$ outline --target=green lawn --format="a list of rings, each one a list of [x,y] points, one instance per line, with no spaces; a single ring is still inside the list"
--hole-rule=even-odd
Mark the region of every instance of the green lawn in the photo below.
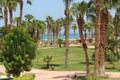
[[[80,70],[85,71],[85,59],[83,49],[79,47],[70,47],[69,56],[69,66],[67,67],[64,66],[65,54],[65,48],[50,48],[44,49],[42,48],[37,50],[36,57],[33,61],[33,67],[36,68],[41,69],[45,69],[45,63],[43,63],[42,58],[43,56],[48,55],[52,55],[54,59],[54,60],[51,64],[55,66],[55,70],[56,70],[60,71],[58,70],[67,71],[71,71],[75,70],[76,71]],[[90,61],[90,67],[92,72],[93,72],[94,62],[91,57],[94,52],[94,49],[89,49],[88,52],[89,57]],[[110,68],[111,66],[110,64],[106,63],[106,71],[113,71],[117,72],[120,71],[120,65],[116,65],[116,69],[112,69]],[[116,62],[116,64],[120,64],[120,62]]]

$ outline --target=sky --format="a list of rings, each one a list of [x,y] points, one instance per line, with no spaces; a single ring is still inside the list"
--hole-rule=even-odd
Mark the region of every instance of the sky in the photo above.
[[[32,5],[30,5],[26,4],[26,0],[23,0],[24,2],[23,18],[24,20],[24,15],[26,14],[30,14],[34,16],[36,19],[45,20],[46,18],[46,16],[51,16],[54,18],[52,19],[57,19],[63,17],[64,17],[64,10],[65,6],[64,5],[63,0],[30,0],[32,1]],[[18,17],[19,15],[19,4],[15,12],[13,13],[14,17]],[[0,20],[0,26],[3,25],[4,25],[4,24],[3,20]],[[79,2],[83,0],[81,0],[74,0],[74,2]],[[84,1],[89,1],[87,0],[86,0]],[[8,21],[9,23],[9,20]]]
[[[30,5],[26,4],[26,0],[22,0],[24,1],[23,12],[23,18],[24,20],[24,15],[27,14],[31,14],[32,15],[37,19],[41,20],[45,20],[46,18],[46,16],[51,16],[54,18],[52,19],[57,19],[63,17],[64,17],[64,11],[65,7],[63,1],[64,0],[30,0],[32,1],[32,5]],[[19,4],[15,12],[13,13],[14,17],[18,17],[19,15]],[[4,25],[3,19],[1,20],[0,21],[0,26],[3,25]],[[83,0],[74,0],[74,2],[80,2]],[[87,1],[89,0],[84,0]],[[114,15],[114,10],[113,13]],[[9,23],[9,20],[8,21]]]

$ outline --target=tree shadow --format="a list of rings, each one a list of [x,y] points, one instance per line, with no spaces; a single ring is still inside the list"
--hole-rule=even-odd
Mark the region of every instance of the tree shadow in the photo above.
[[[60,67],[62,65],[60,64],[50,64],[50,68],[52,67],[56,68],[54,67]],[[47,65],[45,64],[41,66],[41,69],[49,69],[45,66]]]
[[[94,65],[94,63],[93,62],[89,62],[90,65]],[[80,64],[86,64],[86,62],[80,62]]]
[[[63,76],[57,76],[52,78],[61,78],[61,80],[67,80],[72,79],[76,79],[76,78],[81,80],[85,80],[85,75],[87,74],[83,73],[76,73],[72,74],[67,74]]]

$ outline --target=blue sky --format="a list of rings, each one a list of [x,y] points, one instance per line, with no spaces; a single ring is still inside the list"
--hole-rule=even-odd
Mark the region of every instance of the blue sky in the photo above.
[[[24,15],[27,14],[32,14],[36,19],[45,20],[46,16],[51,16],[55,19],[59,18],[64,17],[64,8],[65,8],[62,0],[31,0],[32,2],[32,6],[31,6],[27,4],[26,3],[25,1],[27,0],[23,0],[24,2],[23,18],[24,20]],[[18,17],[19,15],[19,4],[16,10],[13,15],[15,16],[13,17]],[[4,24],[3,20],[0,20],[0,26]],[[81,0],[74,0],[74,2],[79,2],[83,0]],[[86,1],[88,0],[84,0]],[[9,23],[9,20],[8,21]]]
[[[36,19],[45,20],[46,16],[51,16],[55,19],[59,18],[64,17],[64,9],[65,7],[62,0],[32,0],[32,6],[31,6],[27,4],[26,3],[25,1],[27,0],[24,0],[24,7],[23,14],[23,18],[24,20],[24,15],[27,14],[32,14]],[[19,4],[16,10],[13,15],[15,16],[13,17],[18,17],[19,15]],[[4,24],[3,20],[0,20],[0,26]],[[81,0],[74,0],[74,2],[79,2],[83,0]],[[111,14],[114,14],[114,10],[113,13]],[[89,0],[84,0],[87,1]],[[9,23],[9,20],[8,21]]]

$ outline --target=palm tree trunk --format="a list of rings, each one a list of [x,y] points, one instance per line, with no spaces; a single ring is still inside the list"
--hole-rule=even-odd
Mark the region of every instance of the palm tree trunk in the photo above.
[[[65,24],[66,22],[65,27],[65,45],[66,49],[65,60],[65,66],[68,66],[68,61],[69,49],[69,16],[66,16],[66,20]]]
[[[96,35],[95,42],[95,58],[94,69],[94,73],[95,75],[99,75],[99,71],[98,68],[99,70],[99,65],[98,60],[99,62],[98,58],[99,54],[99,50],[100,38],[100,0],[96,0],[96,19],[95,32],[95,37]]]
[[[23,9],[23,0],[20,0],[20,17],[19,28],[21,26],[22,22]]]
[[[88,54],[87,51],[88,48],[84,38],[83,35],[83,26],[82,28],[83,24],[83,18],[81,17],[80,16],[77,20],[78,27],[79,31],[79,33],[81,40],[82,45],[84,50],[86,62],[86,72],[89,73],[90,73],[89,60]]]
[[[6,30],[5,32],[7,35],[8,31],[8,12],[7,7],[4,7],[4,18],[5,30]]]
[[[10,18],[10,27],[11,31],[13,28],[12,23],[13,21],[12,17],[14,16],[12,15],[13,11],[12,8],[9,8],[9,12]]]
[[[59,33],[59,29],[57,29],[56,32],[56,38],[55,40],[56,44],[56,48],[58,45],[58,41]]]
[[[35,41],[34,38],[35,33],[35,29],[33,25],[32,34],[32,40]]]
[[[39,41],[40,39],[39,35],[40,33],[38,29],[37,30],[37,36],[36,41],[37,45],[39,45]]]
[[[50,46],[51,34],[50,36],[51,32],[50,25],[48,23],[48,40],[47,47],[51,47]]]
[[[109,18],[108,13],[107,11],[106,13],[102,13],[101,20],[100,34],[100,67],[99,71],[101,76],[104,76],[105,74],[104,61],[105,59],[104,55],[105,57],[105,48],[107,40],[107,35],[108,21],[108,16]]]

